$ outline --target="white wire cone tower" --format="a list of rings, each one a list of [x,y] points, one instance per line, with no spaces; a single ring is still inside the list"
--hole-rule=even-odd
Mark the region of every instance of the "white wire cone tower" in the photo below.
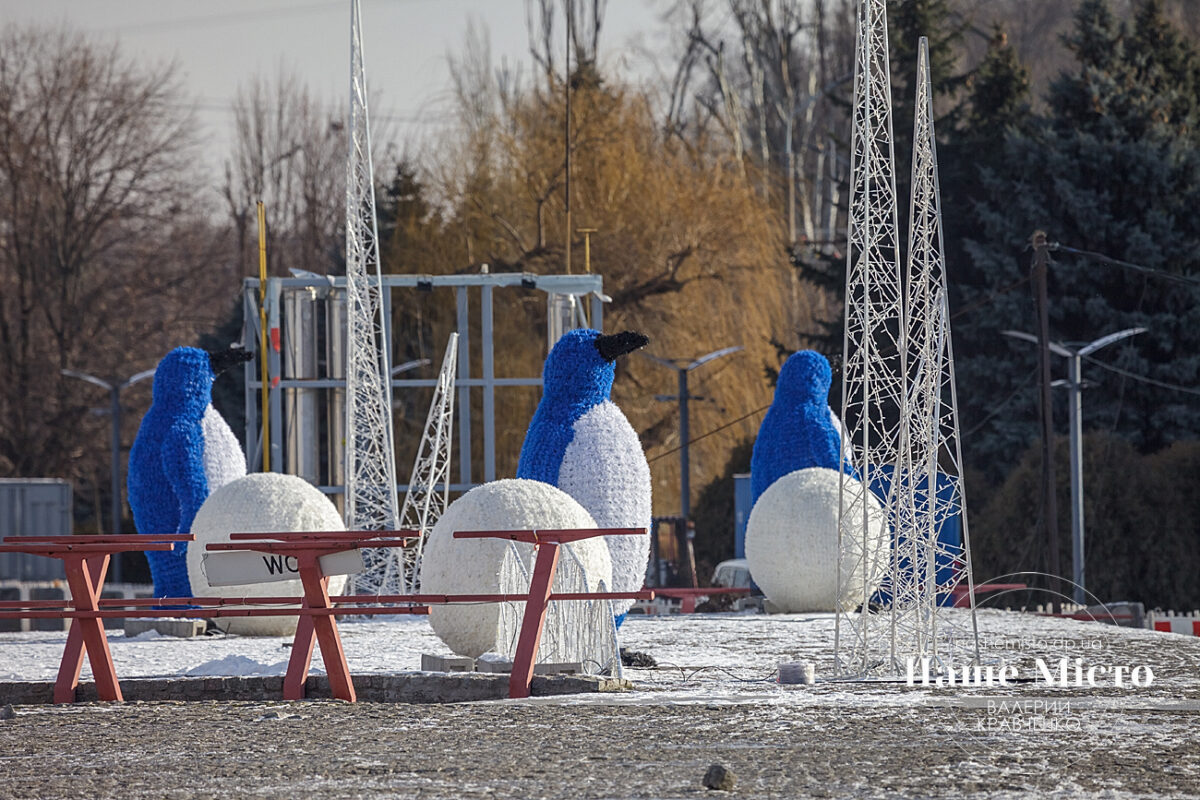
[[[391,550],[400,561],[395,564],[400,593],[417,593],[419,589],[419,569],[424,543],[430,531],[447,507],[449,499],[451,452],[456,372],[458,333],[451,333],[448,342],[421,440],[400,514],[401,527],[418,530],[419,536],[415,547]],[[379,593],[392,593],[389,587]]]
[[[963,655],[973,662],[977,656],[977,633],[972,599],[969,627],[961,630],[951,625],[942,605],[963,579],[973,589],[954,373],[941,219],[940,195],[927,38],[919,41],[907,279],[908,358],[909,378],[907,412],[901,419],[901,441],[894,476],[898,536],[886,591],[891,595],[889,657],[894,669],[904,670],[906,659],[930,658],[932,671],[939,672]],[[962,545],[938,541],[941,525],[961,510]],[[950,478],[947,496],[938,495],[938,471]]]
[[[868,611],[869,589],[851,593],[838,612],[835,647],[839,670],[860,675],[899,674],[928,657],[933,672],[940,672],[960,658],[977,663],[978,638],[972,601],[969,626],[952,626],[941,604],[963,579],[973,588],[948,308],[936,149],[927,40],[922,38],[919,45],[907,277],[907,289],[901,317],[904,332],[898,344],[906,392],[901,402],[894,467],[885,504],[894,533],[881,584],[884,607],[879,615]],[[938,533],[945,520],[961,511],[962,546],[940,543]],[[842,528],[844,557],[861,556],[862,548],[854,545],[861,535],[852,517]],[[938,471],[950,478],[948,496],[938,496]],[[861,474],[870,474],[870,461],[854,461]]]
[[[348,327],[346,380],[345,521],[350,530],[394,530],[398,519],[392,421],[390,364],[383,311],[365,70],[363,60],[359,0],[352,0],[350,110],[346,194],[346,286]]]
[[[885,623],[867,612],[867,602],[887,570],[874,556],[877,544],[868,525],[871,502],[869,486],[880,477],[880,466],[896,463],[905,369],[905,337],[899,255],[886,0],[859,0],[855,60],[855,100],[852,118],[852,161],[849,215],[842,387],[843,461],[852,465],[860,481],[842,474],[839,515],[838,603],[835,624],[835,659],[839,672],[864,672],[868,669],[870,644],[887,634]],[[890,492],[886,508],[894,506]],[[865,613],[855,614],[860,605]]]

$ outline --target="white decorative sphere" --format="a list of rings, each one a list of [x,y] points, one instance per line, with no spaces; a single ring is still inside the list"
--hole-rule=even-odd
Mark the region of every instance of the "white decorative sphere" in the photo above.
[[[211,587],[202,565],[206,544],[229,541],[229,535],[234,532],[263,533],[317,531],[344,531],[345,526],[335,506],[323,493],[299,477],[275,473],[253,473],[226,484],[210,494],[196,514],[191,529],[195,541],[189,545],[187,553],[188,576],[194,596],[257,597],[285,597],[302,596],[303,588],[299,580]],[[293,616],[262,616],[258,617],[217,617],[216,624],[226,633],[254,636],[285,636],[294,634],[298,619]],[[342,594],[347,581],[346,576],[333,576],[329,583],[329,594]]]
[[[837,607],[839,471],[814,466],[792,472],[773,482],[756,501],[747,523],[745,548],[750,574],[772,604],[784,612],[835,611]],[[867,506],[866,558],[844,558],[842,564],[844,585],[843,601],[857,605],[861,601],[865,567],[868,595],[877,591],[888,564],[890,550],[888,526],[884,510],[872,493],[859,491],[859,481],[847,476],[845,525],[847,533],[862,541],[863,501]]]
[[[567,493],[546,483],[525,479],[505,479],[478,486],[450,504],[431,531],[423,549],[420,572],[421,592],[432,594],[493,594],[501,592],[501,569],[511,541],[500,539],[454,539],[454,531],[593,528],[599,527],[585,509]],[[487,652],[497,650],[501,606],[497,603],[431,605],[430,622],[435,633],[455,654],[475,658]],[[589,591],[597,591],[601,580],[607,587],[612,585],[612,561],[602,536],[569,544],[586,572]],[[531,575],[534,557],[532,544],[516,543],[516,548]]]

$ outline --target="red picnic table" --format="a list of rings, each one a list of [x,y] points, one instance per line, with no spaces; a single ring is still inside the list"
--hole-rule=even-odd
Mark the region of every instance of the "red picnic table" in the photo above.
[[[405,547],[410,543],[409,538],[393,538],[398,534],[413,535],[416,531],[383,531],[379,532],[338,531],[332,532],[258,533],[233,533],[229,542],[208,544],[205,549],[210,552],[247,551],[295,558],[297,572],[302,584],[304,613],[299,617],[283,688],[283,697],[287,700],[303,700],[314,646],[318,641],[333,697],[351,702],[356,702],[356,695],[334,614],[335,610],[328,591],[329,576],[324,574],[320,563],[323,557],[363,548]],[[359,596],[344,596],[338,599],[350,602],[364,602]],[[402,613],[400,608],[389,608],[380,613]],[[356,607],[350,613],[374,613]]]
[[[82,625],[72,625],[56,685],[55,703],[73,702],[85,648],[91,662],[101,700],[123,700],[101,620],[105,617],[160,616],[200,617],[223,616],[296,615],[300,616],[284,681],[284,699],[303,699],[314,643],[319,641],[333,697],[353,702],[357,699],[334,615],[343,614],[428,613],[428,603],[527,602],[509,686],[510,698],[528,697],[549,601],[597,599],[653,599],[654,591],[555,593],[551,591],[558,561],[558,545],[604,535],[645,535],[645,529],[596,529],[473,531],[454,532],[454,538],[501,538],[533,544],[537,556],[528,594],[384,595],[351,595],[330,597],[321,561],[324,557],[362,548],[406,546],[408,539],[395,537],[412,531],[349,532],[233,533],[229,542],[208,543],[208,552],[250,552],[294,558],[304,591],[304,597],[205,597],[98,600],[110,554],[130,550],[167,550],[177,541],[193,541],[191,536],[160,537],[149,535],[86,537],[91,544],[78,544],[83,537],[44,537],[45,544],[15,545],[13,550],[66,559],[74,610],[62,610],[62,601],[0,602],[0,616],[69,617]],[[198,608],[122,611],[116,606],[205,606]],[[301,603],[300,608],[253,607]],[[89,556],[95,564],[90,571],[82,566]],[[121,541],[97,543],[101,538]],[[23,609],[6,613],[4,607]],[[35,537],[14,537],[28,542]]]
[[[528,596],[514,599],[525,600],[526,604],[509,684],[509,698],[528,698],[549,601],[556,600],[613,599],[653,599],[654,591],[589,593],[551,593],[557,568],[560,545],[599,536],[614,535],[648,535],[645,528],[600,528],[590,529],[457,531],[454,538],[499,538],[533,544],[536,555]],[[476,596],[477,603],[483,596]]]
[[[729,595],[750,594],[752,590],[747,587],[714,587],[702,588],[680,587],[657,587],[655,591],[656,595],[681,600],[680,613],[686,614],[695,613],[698,598],[724,594]]]
[[[191,535],[135,535],[81,536],[12,536],[4,538],[0,551],[38,555],[62,559],[74,609],[78,613],[70,627],[54,690],[54,703],[73,702],[81,671],[85,650],[90,662],[98,693],[102,700],[123,700],[99,610],[100,596],[111,558],[114,554],[133,551],[170,551],[175,543],[194,541]],[[18,601],[8,601],[0,607],[16,607],[22,604]]]
[[[99,600],[110,557],[117,552],[172,549],[174,542],[194,542],[193,536],[140,534],[113,536],[8,537],[0,547],[0,552],[19,552],[64,559],[72,601],[7,601],[0,603],[0,617],[55,617],[72,619],[54,693],[54,703],[73,702],[86,650],[101,701],[123,701],[102,621],[106,617],[150,617],[299,616],[283,692],[287,700],[303,697],[316,632],[335,697],[353,701],[355,696],[333,615],[338,614],[377,614],[428,613],[428,606],[338,607],[334,605],[370,602],[356,596],[328,597],[328,577],[321,572],[320,559],[325,555],[368,547],[403,547],[409,540],[395,537],[412,531],[343,532],[325,532],[232,534],[230,543],[210,543],[206,549],[273,553],[295,558],[305,595],[301,597],[195,597]],[[149,606],[185,606],[181,608],[145,608]]]

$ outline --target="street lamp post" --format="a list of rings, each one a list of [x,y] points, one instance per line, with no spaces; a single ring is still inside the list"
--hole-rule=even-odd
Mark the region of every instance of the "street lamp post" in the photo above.
[[[664,359],[639,351],[641,355],[677,372],[678,382],[678,395],[658,395],[657,400],[675,400],[679,403],[680,419],[681,517],[686,521],[690,513],[690,487],[689,440],[690,436],[688,399],[702,399],[690,395],[688,387],[688,374],[700,366],[723,356],[743,350],[743,346],[733,346],[709,353],[690,362],[679,359]]]
[[[1073,579],[1074,584],[1073,599],[1077,604],[1085,605],[1084,516],[1082,482],[1082,423],[1081,400],[1083,385],[1081,377],[1081,363],[1083,358],[1100,349],[1123,339],[1145,332],[1147,328],[1137,327],[1116,332],[1097,339],[1075,350],[1055,342],[1047,343],[1051,352],[1067,358],[1068,376],[1066,381],[1054,381],[1053,386],[1066,386],[1070,393],[1068,401],[1069,414]],[[1005,330],[1002,334],[1014,338],[1037,343],[1039,338],[1031,334],[1017,331]]]
[[[73,370],[61,369],[61,374],[88,382],[106,389],[110,394],[111,438],[111,533],[120,535],[123,504],[120,484],[122,475],[120,459],[121,433],[121,419],[120,392],[130,386],[154,375],[155,369],[142,371],[124,380],[115,379],[107,380],[85,373]],[[113,579],[119,583],[121,576],[120,558],[113,558]]]

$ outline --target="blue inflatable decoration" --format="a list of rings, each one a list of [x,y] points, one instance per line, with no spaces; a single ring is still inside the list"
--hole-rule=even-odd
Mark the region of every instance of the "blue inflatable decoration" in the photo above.
[[[918,519],[933,514],[937,536],[938,548],[934,557],[935,580],[940,590],[950,586],[965,565],[966,555],[963,551],[962,533],[961,496],[958,479],[938,471],[936,475],[934,498],[930,503],[928,477],[923,475],[916,479],[913,488]],[[892,547],[902,554],[897,560],[897,568],[905,573],[927,574],[929,564],[918,554],[918,563],[914,564],[908,554],[905,534],[892,526]],[[870,489],[881,502],[885,503],[894,477],[894,465],[884,465],[874,471]],[[886,580],[871,601],[883,605],[891,605],[891,584]],[[950,591],[938,591],[937,605],[948,607],[953,605],[954,597]]]
[[[751,464],[751,507],[768,487],[781,477],[799,469],[817,467],[838,470],[840,454],[840,434],[834,422],[836,418],[828,405],[828,395],[832,381],[832,370],[827,359],[816,351],[807,350],[792,353],[780,370],[772,404],[762,422],[753,449]],[[849,464],[843,464],[843,470],[850,475],[857,474]]]
[[[564,334],[549,353],[543,368],[543,395],[528,428],[519,459],[517,477],[542,481],[560,488],[581,504],[601,527],[649,527],[651,520],[651,488],[649,468],[636,431],[609,397],[615,373],[615,359],[648,344],[648,337],[632,331],[605,336],[593,329],[579,329]],[[613,562],[613,591],[628,592],[642,589],[649,556],[649,536],[605,536]],[[625,611],[633,601],[617,602],[616,611]]]
[[[196,348],[179,347],[160,360],[153,379],[152,404],[142,421],[130,453],[127,483],[129,502],[139,534],[189,533],[195,515],[220,477],[235,474],[239,465],[227,462],[237,459],[241,448],[211,405],[211,389],[215,376],[229,367],[253,357],[238,347],[212,354]],[[186,544],[178,544],[173,551],[146,553],[157,597],[189,596],[191,592],[186,565]],[[240,462],[240,472],[245,473],[244,460]]]

